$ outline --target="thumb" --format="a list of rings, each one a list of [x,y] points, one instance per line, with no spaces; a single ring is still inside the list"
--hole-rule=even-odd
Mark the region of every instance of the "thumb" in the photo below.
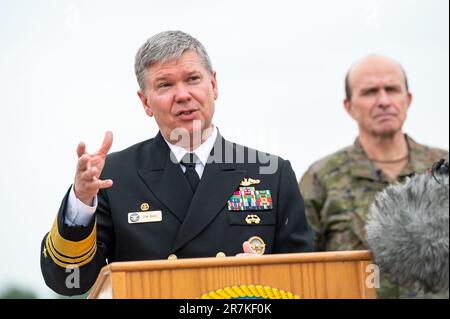
[[[251,242],[245,241],[243,244],[243,249],[244,253],[249,254],[257,254],[253,249],[251,244],[249,243]]]

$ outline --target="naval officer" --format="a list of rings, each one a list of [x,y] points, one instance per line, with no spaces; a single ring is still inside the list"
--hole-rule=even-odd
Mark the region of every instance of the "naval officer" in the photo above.
[[[111,262],[145,260],[232,256],[243,254],[266,254],[291,253],[312,251],[314,236],[305,218],[303,199],[297,186],[296,177],[288,161],[226,141],[212,122],[218,93],[216,75],[204,46],[192,36],[179,31],[167,31],[153,36],[138,50],[135,62],[135,70],[140,89],[138,94],[147,115],[155,118],[159,131],[157,136],[116,153],[108,154],[114,137],[108,131],[98,152],[88,153],[83,142],[77,147],[78,161],[74,182],[63,199],[53,225],[42,241],[41,252],[41,268],[46,284],[57,293],[68,295],[79,295],[90,289],[102,267]],[[71,269],[77,269],[80,281],[75,286],[68,278]]]

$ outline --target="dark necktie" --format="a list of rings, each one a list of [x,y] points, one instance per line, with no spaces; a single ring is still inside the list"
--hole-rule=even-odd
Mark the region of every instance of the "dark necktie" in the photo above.
[[[199,160],[197,156],[193,153],[188,153],[181,159],[181,164],[186,168],[185,175],[189,184],[194,194],[196,190],[200,181],[199,175],[197,173],[195,169],[195,165]]]

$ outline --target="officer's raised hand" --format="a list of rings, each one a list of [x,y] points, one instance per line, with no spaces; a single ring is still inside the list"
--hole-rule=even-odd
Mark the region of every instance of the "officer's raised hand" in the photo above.
[[[100,189],[104,189],[112,187],[113,183],[112,179],[104,180],[100,180],[99,178],[104,167],[106,157],[112,145],[113,139],[113,133],[107,130],[102,145],[96,153],[90,154],[86,152],[86,143],[80,142],[77,148],[78,160],[74,183],[74,190],[76,197],[86,205],[91,206],[95,197]]]

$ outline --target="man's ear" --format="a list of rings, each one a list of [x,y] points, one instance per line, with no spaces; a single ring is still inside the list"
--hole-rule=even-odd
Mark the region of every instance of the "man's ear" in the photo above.
[[[145,112],[149,117],[153,117],[154,113],[153,113],[151,105],[150,105],[147,97],[143,91],[141,90],[140,89],[137,93],[141,101],[144,108]]]
[[[355,119],[354,110],[353,106],[350,100],[346,98],[345,98],[343,102],[344,107],[347,113],[354,119]]]
[[[413,100],[413,96],[412,93],[408,92],[407,97],[408,109],[409,109],[411,105]]]
[[[216,72],[214,71],[211,77],[211,82],[213,90],[214,98],[216,101],[218,98],[218,89],[216,76]]]

